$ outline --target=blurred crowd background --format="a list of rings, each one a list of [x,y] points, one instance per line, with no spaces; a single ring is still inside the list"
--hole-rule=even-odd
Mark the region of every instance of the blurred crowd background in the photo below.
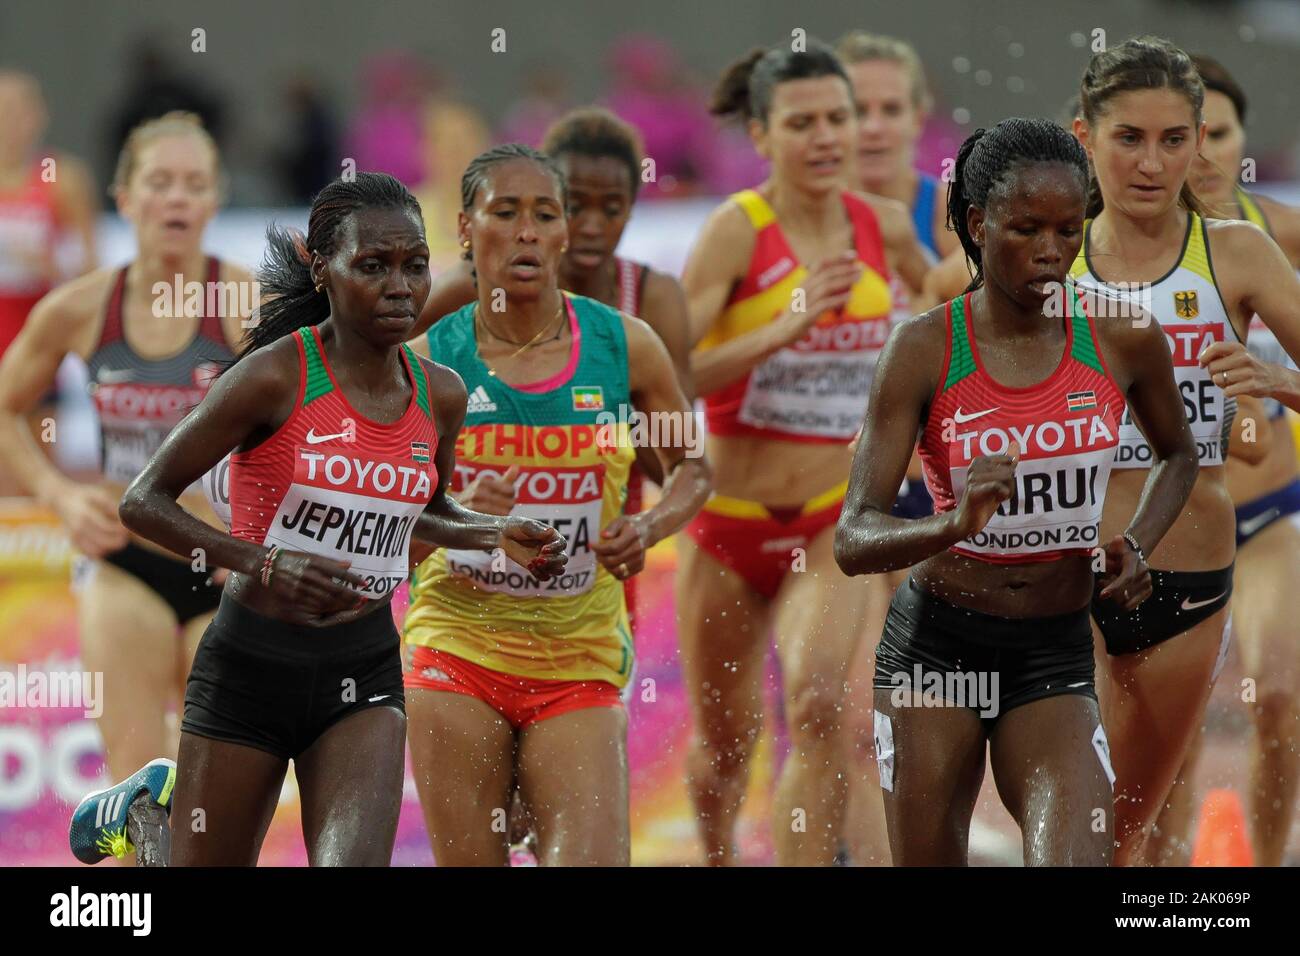
[[[756,184],[764,172],[742,129],[718,126],[706,112],[710,86],[724,66],[754,46],[789,41],[795,29],[831,42],[852,28],[906,38],[919,51],[935,101],[917,157],[919,169],[935,174],[969,131],[1009,115],[1059,115],[1095,43],[1143,32],[1162,32],[1186,49],[1213,53],[1236,75],[1253,99],[1250,147],[1260,181],[1300,179],[1300,66],[1300,4],[1290,0],[1059,0],[1047,6],[1032,0],[914,0],[907,2],[748,0],[742,4],[677,0],[545,3],[509,0],[477,5],[460,3],[226,2],[207,6],[189,3],[9,0],[0,5],[0,65],[36,76],[49,111],[45,143],[86,159],[106,208],[113,163],[126,131],[143,119],[177,108],[199,112],[223,148],[230,207],[300,207],[351,158],[358,169],[387,171],[404,180],[422,198],[432,239],[453,229],[460,175],[468,159],[489,143],[514,140],[536,145],[550,122],[572,106],[598,101],[640,129],[657,174],[641,195],[649,201],[721,195]]]

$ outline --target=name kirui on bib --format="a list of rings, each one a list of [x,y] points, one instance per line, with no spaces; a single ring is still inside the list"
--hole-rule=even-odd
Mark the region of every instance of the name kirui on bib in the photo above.
[[[1096,545],[1108,470],[1115,450],[1116,416],[1110,406],[1074,416],[1045,420],[1028,418],[1003,423],[1001,427],[958,429],[949,448],[953,494],[959,501],[965,490],[970,462],[981,456],[1007,453],[1015,443],[1024,451],[1015,472],[1012,497],[1002,503],[986,527],[963,541],[960,548],[979,554],[1016,552],[1031,553],[1090,547]],[[1087,391],[1074,400],[1078,404],[1096,403],[1092,393]]]
[[[301,445],[296,448],[293,479],[268,530],[264,543],[350,563],[352,572],[365,579],[364,595],[374,598],[387,595],[407,578],[409,541],[416,522],[431,494],[431,480],[428,465],[422,467],[410,459],[390,458],[348,449]]]

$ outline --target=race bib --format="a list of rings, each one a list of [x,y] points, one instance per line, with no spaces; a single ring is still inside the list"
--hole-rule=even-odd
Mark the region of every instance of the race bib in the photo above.
[[[263,543],[349,563],[351,572],[366,580],[361,592],[371,599],[384,598],[407,578],[409,543],[416,521],[432,495],[431,464],[419,465],[411,459],[391,458],[314,446],[298,446],[295,451],[294,480],[274,516]]]
[[[230,454],[229,453],[203,477],[199,482],[205,497],[214,514],[229,528],[231,524],[231,511],[229,489]]]
[[[447,549],[448,570],[484,590],[521,597],[557,598],[586,593],[594,584],[597,572],[597,556],[590,546],[600,536],[605,464],[595,464],[590,466],[521,468],[515,483],[516,500],[510,516],[534,519],[556,528],[568,540],[568,561],[563,575],[547,580],[540,580],[501,553]],[[452,486],[460,492],[481,473],[500,477],[504,470],[462,461],[457,464]]]
[[[1221,388],[1213,383],[1207,371],[1199,365],[1198,356],[1213,343],[1225,341],[1224,323],[1220,322],[1162,324],[1162,329],[1171,348],[1175,380],[1181,395],[1190,428],[1197,446],[1199,464],[1203,467],[1224,464],[1225,437],[1231,428],[1231,414],[1235,412],[1235,400],[1227,401]],[[1153,452],[1127,406],[1120,425],[1119,442],[1114,467],[1122,469],[1149,468],[1153,465]]]
[[[961,552],[979,555],[1025,555],[1092,548],[1097,544],[1099,526],[1115,446],[1116,418],[1110,407],[1094,408],[1097,400],[1092,390],[1074,394],[1076,402],[1093,402],[1094,411],[1040,422],[1024,417],[990,426],[976,425],[967,430],[959,425],[949,448],[951,486],[956,502],[965,494],[970,465],[977,457],[1007,453],[1016,444],[1024,452],[1014,472],[1012,497],[1001,503],[987,525],[955,546]]]
[[[888,315],[871,319],[813,326],[802,340],[773,354],[751,372],[737,419],[746,425],[785,433],[822,438],[850,440],[862,424],[879,352],[887,339],[891,325]]]

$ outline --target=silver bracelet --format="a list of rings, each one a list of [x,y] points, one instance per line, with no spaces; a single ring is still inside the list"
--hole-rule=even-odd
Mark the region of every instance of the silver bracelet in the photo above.
[[[1125,531],[1122,536],[1124,540],[1128,543],[1137,555],[1143,564],[1147,564],[1147,559],[1142,549],[1135,536],[1129,531]]]

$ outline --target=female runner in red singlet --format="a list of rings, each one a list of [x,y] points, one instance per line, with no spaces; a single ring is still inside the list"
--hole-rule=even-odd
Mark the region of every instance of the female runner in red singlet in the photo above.
[[[1085,154],[1069,133],[1047,120],[1010,119],[972,135],[958,152],[949,219],[977,270],[971,293],[899,326],[881,357],[835,543],[836,560],[846,573],[860,574],[914,566],[912,577],[894,596],[877,655],[875,684],[877,757],[894,865],[965,865],[969,825],[989,753],[1001,798],[1021,829],[1026,865],[1102,865],[1112,857],[1111,771],[1095,693],[1089,612],[1095,565],[1105,564],[1105,593],[1129,608],[1140,604],[1151,590],[1142,552],[1154,548],[1175,519],[1196,475],[1195,451],[1162,337],[1150,324],[1100,317],[1097,296],[1082,299],[1065,277],[1081,242],[1087,178]],[[1097,531],[1126,401],[1147,431],[1158,460],[1127,530],[1103,543]],[[890,515],[920,425],[922,456],[936,514],[912,521]]]
[[[124,529],[116,514],[122,494],[176,424],[201,399],[216,371],[232,358],[254,296],[248,271],[204,253],[203,233],[220,204],[221,172],[216,146],[193,114],[173,113],[137,126],[124,143],[113,186],[120,213],[132,225],[138,246],[137,258],[123,267],[100,269],[58,287],[39,302],[0,366],[0,463],[31,494],[60,517],[74,546],[87,559],[78,588],[79,633],[84,667],[105,674],[103,714],[99,720],[110,778],[119,782],[153,756],[176,754],[178,726],[168,716],[169,706],[180,704],[194,647],[216,608],[220,591],[212,585],[213,569],[194,570],[192,555],[181,560]],[[22,416],[53,386],[60,363],[70,354],[86,361],[101,444],[102,476],[98,482],[78,482],[61,473],[26,429]],[[196,486],[183,494],[185,506],[215,526],[219,523]]]
[[[398,635],[388,603],[409,572],[409,541],[416,536],[436,545],[486,551],[497,548],[544,580],[564,567],[563,536],[538,522],[473,514],[447,497],[457,435],[466,413],[466,389],[454,371],[415,356],[404,344],[428,290],[428,249],[418,203],[396,179],[382,174],[358,173],[353,181],[330,183],[314,200],[305,239],[273,228],[262,280],[268,295],[239,359],[172,434],[127,491],[120,510],[129,527],[178,554],[203,553],[211,564],[231,569],[218,613],[201,640],[188,683],[175,789],[171,865],[253,865],[275,808],[289,760],[293,760],[301,795],[304,836],[311,865],[389,865],[401,803],[406,725]],[[177,497],[232,451],[230,470],[231,532],[215,529],[182,507]]]

